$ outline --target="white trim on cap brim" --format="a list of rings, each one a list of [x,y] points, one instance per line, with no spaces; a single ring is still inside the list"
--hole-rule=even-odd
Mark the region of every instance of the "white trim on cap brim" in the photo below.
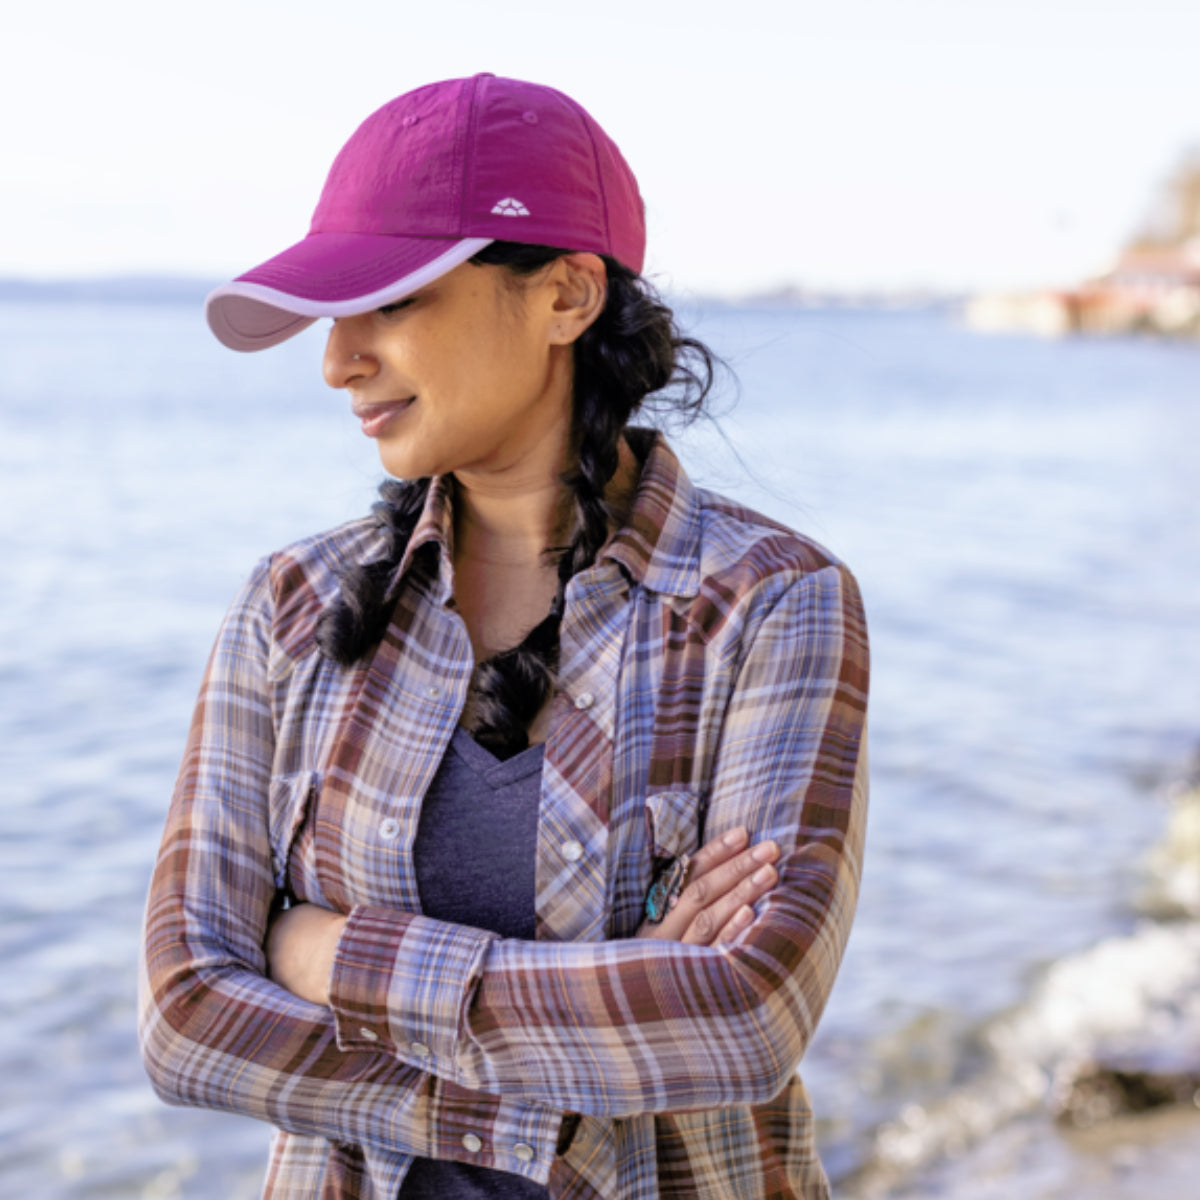
[[[258,351],[280,343],[300,332],[319,318],[353,316],[401,299],[445,274],[477,253],[495,239],[467,237],[433,260],[404,277],[370,293],[343,301],[325,301],[298,296],[265,285],[236,280],[214,290],[206,299],[206,316],[213,333],[226,347],[241,351]]]

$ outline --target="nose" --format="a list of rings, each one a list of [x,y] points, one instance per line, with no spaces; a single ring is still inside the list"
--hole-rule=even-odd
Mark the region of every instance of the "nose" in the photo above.
[[[377,360],[369,352],[366,321],[359,317],[336,318],[329,332],[323,359],[323,376],[328,386],[339,389],[348,387],[358,379],[368,378],[378,372],[379,366]]]

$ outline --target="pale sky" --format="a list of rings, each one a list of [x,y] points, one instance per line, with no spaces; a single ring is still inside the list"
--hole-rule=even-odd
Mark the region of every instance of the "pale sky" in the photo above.
[[[649,271],[669,290],[736,294],[779,286],[993,288],[1062,283],[1103,269],[1188,145],[1200,144],[1200,0],[435,0],[418,6],[409,0],[208,0],[186,7],[157,0],[62,0],[52,4],[9,4],[0,23],[4,128],[0,168],[0,276],[53,277],[135,272],[224,278],[246,269],[303,236],[332,156],[364,116],[392,97],[426,82],[485,70],[548,83],[578,98],[618,142],[638,177],[650,217]]]

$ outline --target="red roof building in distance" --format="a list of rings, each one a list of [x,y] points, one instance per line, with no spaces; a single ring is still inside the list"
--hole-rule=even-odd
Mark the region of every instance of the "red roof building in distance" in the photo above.
[[[975,328],[990,331],[1021,330],[1053,335],[1072,333],[1143,333],[1200,338],[1200,147],[1186,156],[1180,168],[1157,198],[1144,230],[1119,254],[1112,269],[1072,289],[1021,296],[983,296],[968,305],[967,320]]]

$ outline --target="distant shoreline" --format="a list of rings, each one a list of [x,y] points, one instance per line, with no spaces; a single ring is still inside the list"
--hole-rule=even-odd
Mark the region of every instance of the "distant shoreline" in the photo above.
[[[81,302],[107,304],[143,304],[196,305],[225,280],[177,276],[131,275],[49,280],[0,277],[0,303]],[[711,305],[726,308],[752,309],[898,311],[958,311],[968,298],[963,294],[916,290],[833,290],[787,287],[759,293],[722,295],[686,292],[670,295],[670,301],[681,306]]]
[[[220,281],[176,276],[129,276],[44,280],[17,278],[0,278],[0,302],[85,302],[123,304],[199,304]]]

